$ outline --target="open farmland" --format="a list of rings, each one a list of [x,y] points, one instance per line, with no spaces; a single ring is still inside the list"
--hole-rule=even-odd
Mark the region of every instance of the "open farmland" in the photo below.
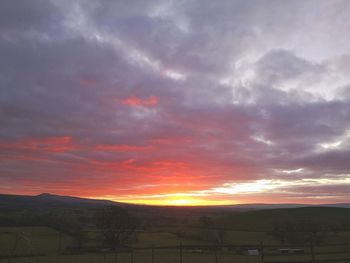
[[[184,220],[183,216],[188,216],[188,210],[184,213],[180,211],[171,212],[168,217],[154,219],[154,212],[150,218],[143,210],[143,224],[136,232],[133,240],[118,252],[112,252],[101,242],[99,229],[90,223],[84,227],[84,241],[80,249],[76,249],[76,244],[73,236],[48,226],[16,226],[0,228],[0,263],[6,263],[67,262],[116,263],[192,263],[201,262],[216,263],[235,262],[240,263],[271,262],[312,262],[313,258],[317,262],[349,262],[350,254],[350,232],[346,227],[348,209],[320,208],[298,208],[296,209],[281,209],[241,212],[211,213],[209,225],[203,225],[203,213],[193,213],[191,220]],[[272,232],[277,222],[288,222],[288,213],[297,220],[301,220],[306,217],[311,220],[315,217],[323,214],[328,227],[323,233],[324,237],[319,243],[312,246],[306,243],[298,245],[294,244],[282,243]],[[282,254],[280,248],[294,248],[304,249],[302,253],[294,254]],[[264,214],[265,222],[259,222],[260,214]],[[220,232],[223,236],[221,240],[217,240],[215,236]],[[259,255],[249,255],[249,251],[259,251]],[[156,220],[158,224],[152,224],[149,218]],[[333,211],[331,218],[328,213],[330,209]],[[8,215],[15,217],[13,213],[7,212]],[[333,227],[339,224],[339,228]]]

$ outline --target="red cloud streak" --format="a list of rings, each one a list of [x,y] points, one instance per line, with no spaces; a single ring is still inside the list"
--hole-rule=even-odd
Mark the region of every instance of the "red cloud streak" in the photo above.
[[[123,105],[132,106],[143,106],[147,107],[154,106],[158,104],[158,99],[157,97],[152,95],[147,98],[143,99],[136,96],[132,96],[122,99],[121,102]]]

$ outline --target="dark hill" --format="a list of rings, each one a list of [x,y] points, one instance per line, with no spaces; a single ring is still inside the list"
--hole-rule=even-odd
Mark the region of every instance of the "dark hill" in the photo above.
[[[31,209],[40,208],[40,209],[49,207],[51,208],[56,207],[60,208],[65,207],[72,207],[91,208],[109,205],[122,205],[122,204],[106,200],[99,200],[83,198],[55,195],[45,193],[35,196],[13,195],[8,195],[0,194],[0,209],[5,210]]]
[[[239,229],[254,230],[259,230],[263,231],[270,230],[275,226],[279,224],[285,224],[299,222],[315,222],[330,225],[338,225],[343,223],[350,222],[350,209],[346,208],[332,207],[324,207],[316,206],[314,207],[291,208],[283,209],[275,209],[259,210],[233,214],[221,217],[222,222],[225,226]]]

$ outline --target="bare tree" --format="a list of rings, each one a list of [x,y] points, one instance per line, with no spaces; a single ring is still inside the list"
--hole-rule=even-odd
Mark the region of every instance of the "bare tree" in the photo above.
[[[331,229],[328,225],[314,220],[305,219],[303,220],[291,220],[283,222],[276,224],[272,231],[269,231],[271,235],[280,240],[281,243],[296,244],[321,244],[326,239],[329,234]]]
[[[80,250],[83,246],[88,240],[88,236],[84,229],[84,228],[81,227],[81,225],[77,225],[77,227],[69,232],[69,233],[72,238],[72,239],[74,246],[75,249]]]
[[[96,213],[96,224],[98,228],[100,228],[103,240],[106,245],[113,251],[129,242],[134,236],[137,225],[137,221],[135,217],[130,214],[126,209],[120,207],[114,206],[110,206],[101,210]]]

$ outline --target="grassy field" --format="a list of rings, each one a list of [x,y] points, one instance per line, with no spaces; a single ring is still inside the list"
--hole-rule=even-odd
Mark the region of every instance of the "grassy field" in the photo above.
[[[0,255],[17,254],[19,255],[24,254],[44,254],[46,255],[57,254],[60,245],[62,249],[68,246],[71,242],[71,238],[66,235],[61,235],[61,246],[59,241],[60,237],[58,232],[50,228],[46,227],[7,227],[5,228],[0,228]]]
[[[110,253],[102,254],[104,253],[88,253],[80,255],[50,255],[39,257],[21,257],[9,259],[6,258],[0,259],[0,263],[44,263],[48,262],[57,263],[78,263],[82,262],[87,263],[113,263],[117,262],[122,263],[152,263],[152,255],[149,250],[146,252],[134,252],[132,256],[130,253],[118,253],[117,255]],[[223,263],[230,263],[234,262],[239,263],[256,263],[261,262],[260,256],[237,255],[229,252],[212,253],[206,252],[201,253],[189,252],[184,252],[182,258],[182,262],[187,263],[214,263],[218,262]],[[154,255],[154,263],[180,263],[180,257],[179,252],[174,250],[175,251],[156,251]],[[311,255],[305,255],[281,256],[265,256],[265,262],[291,262],[296,263],[299,261],[311,261]],[[317,255],[317,260],[323,260],[322,262],[328,262],[324,260],[330,260],[345,258],[350,258],[349,251],[348,253],[333,255],[335,254],[321,255]],[[348,263],[349,260],[337,261],[343,263]]]
[[[74,262],[95,263],[102,262],[108,263],[123,262],[127,263],[132,262],[131,255],[126,253],[117,254],[117,260],[115,254],[95,254],[73,255],[55,256],[23,258],[14,258],[9,262],[16,263],[45,263],[49,262],[56,263],[76,263]],[[183,253],[183,262],[194,263],[214,263],[216,259],[215,254],[211,254],[203,253],[205,254],[193,253]],[[257,263],[261,261],[258,257],[239,256],[227,254],[221,254],[217,257],[218,262],[227,263],[237,262],[238,263]],[[154,263],[177,263],[181,261],[178,253],[174,251],[165,251],[156,253],[154,259]],[[152,259],[151,254],[147,252],[136,252],[133,256],[133,263],[151,263]],[[8,259],[0,259],[0,263],[8,263]]]
[[[64,254],[68,253],[67,248],[72,245],[72,241],[70,237],[66,235],[61,235],[61,246],[60,241],[59,233],[51,228],[43,227],[2,227],[0,230],[0,263],[42,263],[46,262],[59,263],[73,263],[77,262],[92,263],[119,263],[152,263],[152,250],[139,249],[134,251],[133,254],[127,252],[115,254],[108,252],[90,253],[86,252],[80,255]],[[182,255],[183,263],[229,263],[233,262],[240,263],[254,263],[261,262],[260,256],[250,256],[246,255],[246,249],[241,251],[241,256],[236,250],[224,249],[212,250],[186,249],[186,245],[199,245],[207,246],[212,243],[190,239],[181,239],[175,234],[177,229],[173,227],[163,228],[140,232],[134,247],[167,246],[178,246],[181,240],[184,247]],[[263,240],[265,245],[276,245],[276,248],[269,247],[265,248],[265,262],[289,262],[306,261],[311,259],[310,251],[305,249],[305,255],[295,255],[281,256],[277,250],[277,242],[265,232],[253,231],[229,231],[228,239],[228,243],[232,245],[237,245],[258,244],[258,240]],[[338,247],[330,246],[328,247],[316,247],[314,252],[324,254],[316,255],[318,259],[323,259],[350,258],[350,250],[350,246]],[[177,247],[173,249],[154,249],[154,263],[176,263],[180,262],[180,251]],[[184,231],[199,231],[198,228],[188,228]],[[349,252],[341,254],[331,254],[340,251],[349,251]],[[15,256],[10,259],[6,256],[12,254]],[[37,256],[28,256],[33,253]],[[60,249],[62,254],[59,253]]]
[[[252,211],[241,213],[235,213],[223,215],[222,217],[218,218],[221,226],[229,228],[250,231],[267,231],[280,222],[300,221],[307,220],[315,222],[322,222],[323,224],[327,224],[335,226],[344,223],[350,223],[350,209],[327,207],[304,207],[306,208],[284,209],[272,209]]]
[[[142,221],[130,246],[134,248],[134,252],[119,252],[117,256],[103,246],[99,236],[100,232],[93,220],[93,216],[96,210],[90,209],[67,208],[40,210],[28,217],[27,213],[18,213],[17,208],[0,213],[0,219],[3,218],[3,224],[9,224],[13,222],[19,224],[44,224],[51,223],[51,227],[37,226],[24,226],[0,227],[0,263],[84,263],[180,263],[180,242],[182,246],[182,263],[254,263],[261,262],[261,256],[248,256],[247,249],[260,248],[260,241],[264,244],[265,263],[311,261],[312,257],[310,246],[304,247],[304,253],[299,255],[282,255],[278,249],[292,247],[288,245],[281,245],[281,240],[271,232],[280,224],[284,226],[299,222],[308,222],[307,226],[312,228],[314,224],[322,223],[322,227],[318,231],[325,231],[325,236],[320,244],[329,244],[314,247],[314,252],[316,259],[326,263],[336,259],[349,258],[338,263],[350,263],[350,246],[330,246],[333,244],[350,243],[350,209],[326,208],[313,208],[281,209],[242,212],[208,211],[203,210],[194,211],[187,209],[148,210],[143,208],[135,213]],[[85,234],[85,241],[79,251],[71,234],[61,234],[57,231],[56,218],[68,224],[75,219],[83,225],[82,229]],[[28,218],[32,221],[15,221],[16,218]],[[220,232],[225,235],[221,241],[217,239]],[[52,219],[49,221],[39,221],[40,217]],[[153,253],[153,262],[151,246],[156,248]],[[204,215],[208,220],[203,220]]]

